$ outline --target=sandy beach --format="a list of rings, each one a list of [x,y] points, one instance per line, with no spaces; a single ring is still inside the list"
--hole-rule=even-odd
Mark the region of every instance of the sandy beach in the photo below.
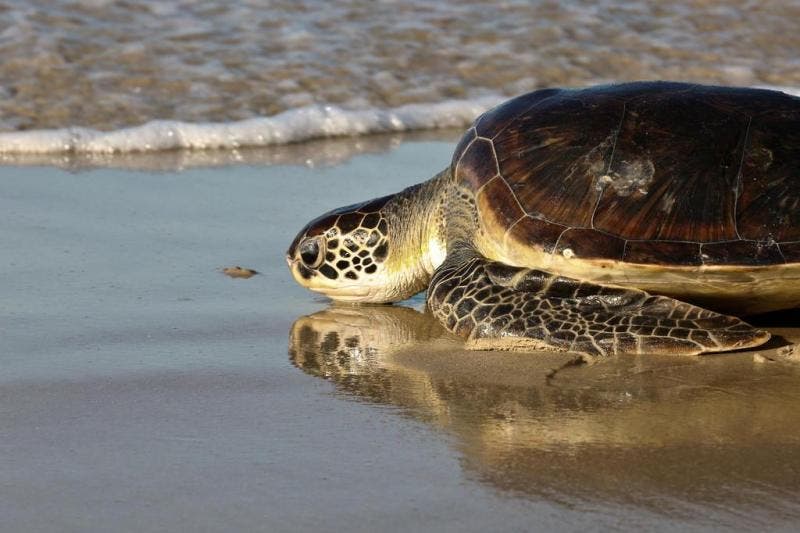
[[[286,268],[284,254],[300,227],[329,209],[393,193],[427,179],[450,163],[455,144],[477,116],[513,96],[539,89],[650,80],[770,88],[800,97],[800,4],[793,2],[574,0],[529,2],[320,0],[131,2],[94,0],[0,1],[0,333],[0,532],[255,531],[272,532],[797,531],[800,506],[800,310],[747,318],[773,335],[760,349],[699,357],[615,357],[572,366],[572,353],[469,351],[426,312],[422,294],[392,306],[339,306],[297,285]],[[796,225],[790,202],[798,202],[791,164],[796,107],[785,115],[770,109],[776,142],[752,160],[774,191],[747,204],[760,225],[745,236],[757,253],[777,249],[778,224]],[[627,156],[616,144],[631,109],[624,104],[607,165],[594,187],[645,154],[654,169],[647,143]],[[743,150],[736,185],[683,187],[663,197],[668,212],[676,198],[703,199],[711,189],[746,200]],[[687,138],[725,130],[745,117],[728,109],[725,123],[690,112]],[[671,161],[697,162],[699,156],[679,140],[652,144]],[[742,129],[741,146],[756,146],[762,115],[755,114]],[[713,160],[707,176],[734,168],[728,156]],[[652,176],[626,184],[617,194],[648,184]]]
[[[277,161],[263,154],[247,164],[161,170],[27,166],[0,166],[0,334],[1,530],[12,531],[194,530],[327,531],[457,531],[637,528],[710,530],[760,528],[791,529],[800,515],[800,397],[800,367],[791,352],[800,335],[791,315],[765,319],[779,339],[761,351],[697,358],[623,358],[551,373],[560,363],[559,355],[465,351],[423,312],[419,296],[401,306],[368,309],[338,308],[295,285],[286,270],[282,252],[305,220],[330,207],[390,193],[428,177],[448,163],[453,142],[427,140],[338,160],[334,165],[264,164],[311,159],[322,149]],[[237,264],[261,272],[248,280],[227,278],[219,269]]]

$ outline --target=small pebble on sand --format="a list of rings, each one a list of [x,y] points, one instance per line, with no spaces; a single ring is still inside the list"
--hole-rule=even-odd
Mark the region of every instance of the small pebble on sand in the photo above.
[[[232,278],[236,278],[247,279],[259,273],[255,270],[241,267],[242,266],[234,266],[232,267],[227,267],[222,269],[223,273]]]

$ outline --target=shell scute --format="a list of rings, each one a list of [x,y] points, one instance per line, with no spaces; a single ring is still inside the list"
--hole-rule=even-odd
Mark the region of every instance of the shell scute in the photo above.
[[[467,148],[477,136],[476,132],[474,127],[468,130],[462,137],[459,141],[454,152],[452,162],[452,166],[455,168],[459,160],[460,160]]]
[[[574,258],[587,259],[609,259],[622,260],[625,249],[625,241],[617,237],[599,232],[592,229],[582,229],[570,228],[563,233],[554,252],[563,256],[568,259]]]
[[[727,242],[704,244],[701,251],[704,264],[708,265],[733,263],[747,265],[771,264],[784,263],[784,258],[776,242],[736,241]]]
[[[700,100],[693,91],[677,94],[659,94],[628,102],[617,140],[609,176],[620,175],[622,184],[632,183],[628,189],[605,186],[594,217],[594,227],[631,239],[656,240],[678,240],[704,242],[736,239],[735,200],[738,175],[749,119],[743,113],[732,113]],[[645,170],[637,172],[624,172],[626,167]]]
[[[605,172],[614,144],[614,140],[624,103],[611,99],[602,106],[591,106],[583,101],[570,98],[551,98],[520,116],[500,134],[495,137],[494,143],[501,174],[513,188],[521,203],[529,213],[541,213],[548,219],[572,227],[590,226],[593,210],[600,192],[596,186],[598,180]]]
[[[556,88],[543,89],[514,98],[486,112],[477,119],[475,129],[478,135],[489,138],[493,138],[518,117],[521,113],[528,112],[534,107],[541,104],[551,98],[556,97],[564,93],[564,90]]]
[[[525,213],[517,201],[513,193],[506,182],[498,175],[489,181],[481,188],[476,197],[476,204],[485,226],[494,231],[503,232],[517,221],[524,217]]]
[[[460,159],[456,164],[455,169],[457,179],[462,183],[473,190],[477,190],[499,173],[495,156],[494,149],[490,140],[476,137],[466,149]]]
[[[623,260],[627,262],[646,264],[673,264],[687,266],[698,266],[704,264],[701,255],[701,244],[690,242],[650,241],[628,241]]]
[[[753,119],[750,130],[749,143],[742,163],[740,191],[737,207],[738,230],[741,238],[757,240],[772,238],[778,242],[800,240],[800,109],[794,112],[781,111],[762,115]]]
[[[540,246],[544,251],[549,253],[553,252],[560,236],[567,228],[562,225],[555,224],[539,218],[529,216],[525,216],[510,228],[507,233],[507,239],[513,239],[520,245],[533,245]]]

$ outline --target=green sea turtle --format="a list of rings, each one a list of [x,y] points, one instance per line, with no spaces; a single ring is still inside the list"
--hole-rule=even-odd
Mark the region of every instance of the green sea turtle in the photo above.
[[[517,97],[479,116],[458,144],[450,166],[428,181],[389,196],[333,210],[305,226],[288,249],[287,261],[297,282],[336,300],[355,302],[391,302],[401,300],[427,288],[427,304],[433,315],[475,349],[556,349],[591,355],[658,353],[695,354],[758,346],[770,336],[733,316],[800,307],[800,98],[770,90],[716,87],[666,82],[640,82],[580,89],[546,89]]]

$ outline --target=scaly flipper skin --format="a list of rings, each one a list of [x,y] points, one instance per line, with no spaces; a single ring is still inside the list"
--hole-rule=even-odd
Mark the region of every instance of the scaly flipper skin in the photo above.
[[[470,250],[453,254],[435,273],[428,295],[428,304],[433,314],[451,331],[468,339],[468,347],[475,349],[555,349],[591,356],[605,356],[621,354],[664,354],[687,355],[735,350],[761,345],[771,337],[769,333],[752,327],[737,318],[720,314],[667,297],[651,295],[639,290],[598,285],[537,270],[514,267],[488,260]]]

